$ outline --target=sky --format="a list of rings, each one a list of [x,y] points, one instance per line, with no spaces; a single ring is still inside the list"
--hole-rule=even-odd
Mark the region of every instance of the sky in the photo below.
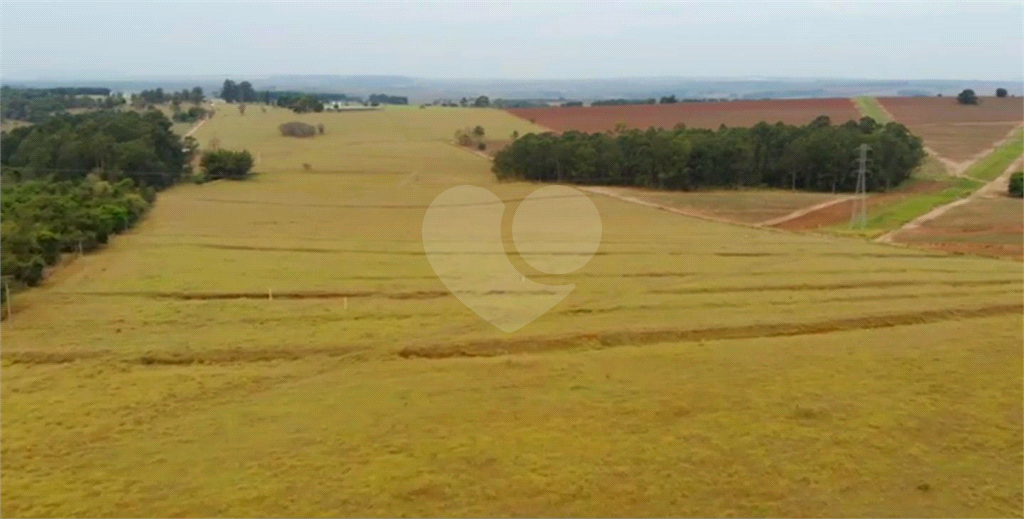
[[[644,77],[936,79],[1021,80],[1024,73],[1024,2],[874,1],[775,2],[771,1],[661,2],[639,0],[630,2],[363,2],[359,1],[313,2],[290,1],[222,2],[159,1],[115,2],[69,1],[55,2],[4,0],[0,3],[0,74],[7,79],[102,77],[266,76],[279,74],[398,75],[433,78],[560,79]]]

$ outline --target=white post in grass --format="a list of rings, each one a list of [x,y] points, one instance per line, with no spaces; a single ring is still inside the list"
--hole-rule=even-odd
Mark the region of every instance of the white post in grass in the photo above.
[[[268,288],[268,300],[273,300],[272,289],[270,288]]]

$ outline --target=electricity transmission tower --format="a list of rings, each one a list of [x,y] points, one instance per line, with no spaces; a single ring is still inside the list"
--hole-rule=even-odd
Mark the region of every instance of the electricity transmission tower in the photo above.
[[[850,227],[854,229],[863,229],[867,226],[866,178],[868,159],[867,155],[870,148],[868,144],[861,144],[859,148],[859,153],[857,175],[857,180],[850,223]]]

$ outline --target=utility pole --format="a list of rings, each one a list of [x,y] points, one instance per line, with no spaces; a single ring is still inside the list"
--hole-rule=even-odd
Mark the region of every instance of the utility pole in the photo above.
[[[870,148],[868,144],[861,144],[859,148],[859,153],[857,175],[857,179],[850,223],[850,228],[863,229],[867,226],[866,183],[866,178],[868,158],[867,153]]]

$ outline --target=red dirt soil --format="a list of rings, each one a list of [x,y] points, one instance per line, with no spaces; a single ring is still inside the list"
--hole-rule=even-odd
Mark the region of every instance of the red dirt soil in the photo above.
[[[963,105],[958,103],[955,97],[884,97],[877,100],[899,121],[907,126],[932,123],[976,123],[995,122],[1018,123],[1024,122],[1024,98],[1008,98],[980,97],[978,105]]]
[[[828,115],[836,125],[861,118],[851,100],[843,98],[818,99],[704,102],[649,105],[625,105],[586,107],[559,107],[508,109],[512,114],[559,132],[573,130],[589,132],[599,132],[614,129],[617,123],[622,122],[631,128],[644,129],[651,127],[671,128],[680,123],[686,123],[686,127],[716,129],[723,124],[734,127],[749,127],[762,121],[773,123],[780,121],[791,124],[806,124],[821,115]]]
[[[1006,98],[982,97],[978,105],[962,105],[953,97],[904,97],[900,98],[878,98],[879,102],[901,123],[905,124],[913,133],[921,137],[928,146],[944,157],[956,161],[966,161],[991,148],[992,144],[1004,138],[1016,126],[1024,122],[1024,101],[1020,98]]]
[[[798,217],[773,226],[781,229],[792,230],[813,230],[821,227],[839,224],[850,220],[853,208],[854,200],[848,200]],[[867,199],[867,204],[869,211],[873,208],[893,203],[905,198],[918,194],[939,191],[944,187],[944,183],[921,180],[905,189],[887,193],[870,194]]]

